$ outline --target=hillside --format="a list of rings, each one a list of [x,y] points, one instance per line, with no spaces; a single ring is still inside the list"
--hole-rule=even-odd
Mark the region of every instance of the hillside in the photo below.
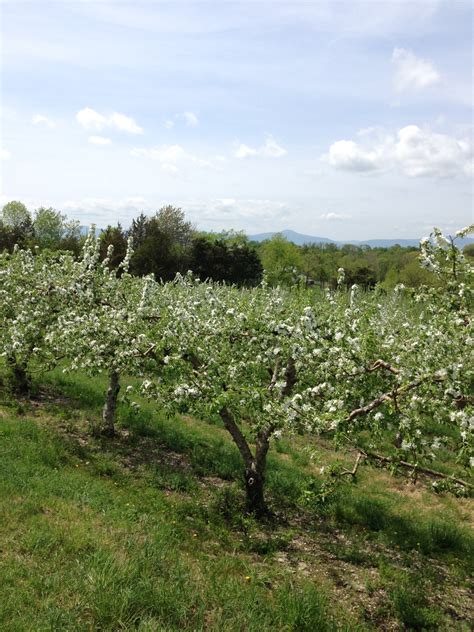
[[[272,517],[262,523],[243,515],[239,457],[225,433],[213,424],[189,418],[166,419],[148,405],[135,414],[122,404],[119,414],[121,426],[116,439],[97,439],[90,433],[99,419],[105,383],[75,374],[67,378],[59,370],[44,376],[33,400],[10,400],[3,391],[0,408],[0,526],[2,591],[0,622],[3,631],[56,629],[67,630],[388,630],[415,629],[470,630],[474,618],[469,598],[468,567],[472,543],[468,530],[473,518],[472,501],[429,491],[425,480],[414,484],[367,464],[358,471],[355,484],[348,480],[330,494],[324,468],[336,461],[352,469],[353,456],[332,451],[324,442],[309,439],[279,440],[269,464],[268,483]]]

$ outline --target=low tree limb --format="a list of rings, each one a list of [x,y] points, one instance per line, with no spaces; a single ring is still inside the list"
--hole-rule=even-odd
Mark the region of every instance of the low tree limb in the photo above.
[[[371,367],[367,368],[366,367],[366,371],[370,373],[382,368],[394,374],[399,374],[399,370],[388,363],[380,359],[379,359],[373,363]]]
[[[474,484],[468,482],[462,479],[457,478],[451,475],[444,474],[432,469],[420,466],[417,464],[382,455],[372,452],[360,449],[360,453],[365,457],[369,459],[373,459],[382,463],[397,465],[406,469],[411,469],[421,474],[423,474],[429,477],[445,480],[449,480],[455,483],[468,488],[474,489]]]
[[[232,414],[227,407],[223,407],[219,413],[225,427],[231,435],[240,452],[246,467],[251,468],[254,461],[249,445],[238,425],[237,425]]]
[[[436,383],[443,381],[442,377],[434,375],[430,375],[428,376],[424,376],[402,386],[394,388],[394,389],[381,395],[368,404],[359,408],[353,410],[344,421],[351,421],[359,416],[367,414],[387,401],[391,400],[396,401],[396,398],[400,395],[416,388],[425,382],[432,381]]]

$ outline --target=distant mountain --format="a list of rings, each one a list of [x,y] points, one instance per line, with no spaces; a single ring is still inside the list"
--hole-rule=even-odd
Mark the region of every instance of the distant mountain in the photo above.
[[[249,235],[249,240],[260,242],[271,238],[276,234],[281,234],[289,241],[297,245],[327,243],[332,243],[338,246],[349,244],[358,246],[367,245],[373,248],[379,247],[384,248],[388,248],[397,245],[404,247],[418,247],[421,239],[382,239],[356,240],[338,241],[323,237],[306,235],[290,230],[261,233],[253,235]],[[466,238],[456,241],[458,245],[464,246],[468,244],[474,243],[474,238]]]
[[[335,241],[328,238],[301,234],[288,229],[287,230],[249,235],[249,240],[260,242],[272,238],[276,234],[281,234],[288,240],[298,245],[302,245],[310,243],[336,243]]]
[[[371,239],[373,240],[362,241],[340,242],[336,242],[340,245],[348,244],[353,244],[359,246],[363,245],[367,245],[371,247],[377,247],[388,248],[397,245],[404,247],[419,247],[420,239]]]
[[[290,229],[280,231],[268,232],[251,235],[247,237],[252,241],[260,242],[271,239],[274,235],[279,234],[283,235],[287,240],[297,245],[301,246],[305,244],[333,244],[339,247],[348,244],[358,246],[366,245],[375,248],[389,248],[398,245],[404,247],[418,247],[420,239],[371,239],[362,241],[355,240],[339,241],[324,237],[318,236],[313,236],[299,233]],[[457,245],[463,247],[466,245],[474,243],[474,238],[466,238],[457,240]],[[90,227],[81,225],[80,227],[81,235],[87,235]],[[96,234],[99,234],[102,229],[96,227]]]

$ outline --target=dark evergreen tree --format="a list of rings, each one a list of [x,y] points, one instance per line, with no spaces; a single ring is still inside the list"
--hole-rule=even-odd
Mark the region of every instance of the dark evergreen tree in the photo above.
[[[178,253],[173,249],[173,245],[168,238],[159,228],[154,218],[148,219],[144,227],[144,237],[140,231],[138,245],[134,244],[134,253],[131,260],[131,272],[138,276],[153,274],[156,279],[161,279],[164,281],[172,280],[178,271],[181,271],[181,262]],[[141,232],[144,226],[139,226]]]
[[[190,268],[201,280],[210,279],[215,281],[241,285],[255,285],[259,283],[262,277],[263,269],[256,250],[251,246],[246,244],[234,244],[228,245],[224,240],[210,240],[203,236],[194,239],[190,257]]]
[[[132,220],[131,226],[128,232],[128,236],[132,236],[133,245],[134,249],[138,249],[143,243],[147,235],[147,226],[150,219],[142,212],[138,217]]]
[[[127,248],[127,237],[119,222],[116,227],[109,226],[101,232],[100,239],[100,254],[102,261],[107,256],[107,252],[110,245],[113,245],[113,251],[110,260],[110,264],[112,268],[117,268],[118,266],[123,260],[126,254]]]

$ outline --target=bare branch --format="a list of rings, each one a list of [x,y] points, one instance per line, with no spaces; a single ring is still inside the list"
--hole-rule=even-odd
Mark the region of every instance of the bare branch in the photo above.
[[[394,374],[399,374],[399,370],[388,363],[380,359],[379,359],[373,363],[371,367],[367,368],[366,367],[366,371],[370,373],[382,368]]]
[[[359,450],[354,466],[352,470],[344,470],[340,472],[339,476],[349,475],[353,477],[355,477],[356,474],[359,466],[361,462],[365,456],[365,454],[360,451]]]
[[[280,360],[281,359],[277,358],[275,364],[270,383],[268,387],[268,391],[272,392],[274,388],[277,380],[278,374],[278,372],[280,368]]]
[[[421,474],[423,474],[429,477],[445,480],[449,480],[455,483],[468,488],[474,489],[474,485],[468,482],[450,475],[445,474],[425,467],[419,466],[418,464],[409,462],[367,451],[361,450],[362,454],[367,458],[376,460],[382,463],[393,464],[407,469],[411,469]]]

